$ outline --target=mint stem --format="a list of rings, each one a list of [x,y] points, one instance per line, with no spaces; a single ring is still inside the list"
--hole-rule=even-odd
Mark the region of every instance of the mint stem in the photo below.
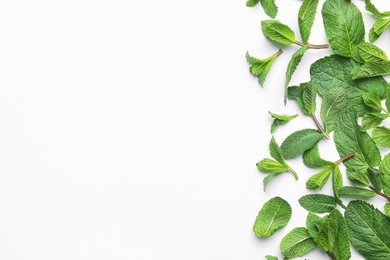
[[[385,111],[385,113],[389,118],[390,116],[390,114],[388,110],[382,107],[383,108],[381,108],[384,113]]]
[[[294,174],[296,180],[300,179],[299,178],[297,173],[290,167],[289,166],[289,171]]]
[[[311,116],[313,119],[317,127],[322,133],[324,135],[325,139],[330,140],[330,138],[328,134],[327,132],[326,134],[326,132],[322,126],[319,122],[315,115],[313,113]]]
[[[278,52],[274,54],[275,59],[276,58],[283,53],[283,50],[281,49],[280,48]]]
[[[306,44],[303,43],[298,41],[295,41],[296,44],[300,46],[309,48],[310,49],[325,49],[329,48],[329,44],[324,44],[316,45],[308,43]]]
[[[390,197],[383,193],[377,190],[372,186],[370,184],[369,188],[373,191],[380,196],[381,196],[389,201],[390,201]]]
[[[336,164],[341,164],[339,163],[343,162],[348,159],[354,156],[356,154],[353,152],[350,153],[342,157],[338,160],[337,159]]]

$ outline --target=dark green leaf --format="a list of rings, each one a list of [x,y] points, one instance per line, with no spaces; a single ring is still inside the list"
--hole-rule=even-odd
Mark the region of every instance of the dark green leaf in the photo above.
[[[257,217],[253,227],[253,230],[257,236],[264,236],[268,237],[275,233],[278,229],[285,227],[289,221],[291,217],[291,208],[287,201],[279,197],[274,197],[264,204]]]
[[[329,133],[334,130],[340,114],[345,108],[347,104],[347,94],[343,87],[336,87],[329,90],[323,97],[320,114],[322,119],[324,123],[325,131]]]
[[[304,152],[309,149],[313,147],[325,136],[316,130],[312,129],[304,129],[299,131],[295,132],[287,137],[283,142],[281,146],[283,153],[284,159],[291,159],[296,157]]]
[[[329,212],[335,208],[336,204],[335,198],[331,196],[320,194],[310,194],[302,197],[299,200],[300,205],[307,210],[311,212],[318,213],[322,213]]]
[[[327,0],[323,5],[322,12],[323,20],[326,34],[331,47],[335,53],[347,57],[351,57],[352,47],[364,41],[365,30],[361,12],[359,10],[354,4],[349,1],[341,0]]]
[[[343,205],[341,200],[340,199],[339,191],[343,186],[343,180],[341,172],[338,166],[339,165],[336,165],[333,170],[332,179],[332,184],[334,196],[337,202],[338,203],[342,205]]]
[[[390,74],[390,61],[383,61],[381,62],[369,62],[359,66],[355,67],[352,71],[353,79],[371,78],[373,77],[386,75]]]
[[[374,192],[373,191],[361,188],[355,187],[344,186],[339,190],[339,194],[340,196],[353,197],[361,198],[365,199],[375,197],[377,194]]]
[[[390,234],[389,230],[390,224],[390,218],[388,217],[368,203],[363,201],[351,201],[347,207],[345,212],[345,216],[348,227],[351,243],[356,250],[368,260],[386,260],[390,259]]]
[[[306,228],[302,227],[297,227],[290,231],[282,240],[280,246],[282,253],[285,258],[292,258],[302,256],[309,252],[316,247],[316,245],[312,238],[310,236]]]
[[[299,10],[298,15],[298,22],[301,36],[303,43],[307,44],[311,31],[316,14],[318,4],[319,0],[304,0]]]
[[[325,220],[317,215],[311,212],[309,212],[306,221],[306,227],[309,234],[318,245],[318,233]]]
[[[346,170],[346,174],[349,180],[354,184],[359,186],[363,186],[365,187],[369,186],[369,181],[365,173],[366,172],[361,172],[355,171],[348,169]]]
[[[287,90],[288,94],[287,95],[289,99],[292,99],[297,101],[303,113],[307,115],[313,115],[316,109],[316,88],[314,88],[312,83],[310,82],[305,82],[307,83],[302,83],[298,86],[289,87]]]
[[[380,170],[372,168],[369,168],[367,172],[367,176],[372,185],[377,191],[381,191],[383,189],[382,182],[383,174]]]
[[[306,150],[303,154],[303,161],[306,166],[312,168],[319,168],[329,166],[333,166],[334,164],[335,163],[322,159],[319,153],[318,145],[317,143],[314,147],[308,150]]]

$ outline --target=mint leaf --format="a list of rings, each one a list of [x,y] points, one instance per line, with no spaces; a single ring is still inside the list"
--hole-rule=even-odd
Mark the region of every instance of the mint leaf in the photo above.
[[[381,160],[380,152],[371,137],[365,132],[361,132],[361,129],[357,122],[357,116],[354,109],[347,109],[339,116],[339,121],[336,126],[334,135],[334,139],[338,153],[342,157],[352,152],[356,153],[353,157],[345,161],[344,164],[348,169],[351,169],[357,172],[366,172],[367,168],[378,166]]]
[[[382,12],[379,11],[371,2],[371,0],[364,0],[365,2],[365,7],[367,11],[371,12],[374,16],[378,18],[382,18],[389,17],[390,15],[390,11]]]
[[[335,53],[342,56],[351,57],[352,49],[354,46],[364,41],[365,30],[361,12],[359,10],[354,4],[349,1],[341,0],[328,0],[323,4],[322,13],[325,31],[331,47]]]
[[[278,258],[274,256],[267,255],[266,258],[268,260],[278,260]]]
[[[390,232],[388,232],[390,224],[390,218],[388,217],[368,203],[363,201],[350,201],[345,212],[345,216],[350,236],[351,243],[356,250],[368,260],[385,260],[390,259]]]
[[[264,20],[266,21],[262,21],[262,30],[264,35],[270,40],[283,45],[289,45],[295,42],[295,34],[287,25],[283,24],[279,21],[275,20]]]
[[[286,73],[285,85],[285,89],[284,102],[286,105],[288,94],[288,84],[289,84],[293,74],[295,71],[303,56],[307,49],[306,47],[301,47],[303,48],[298,49],[292,56],[290,61],[289,62]]]
[[[372,168],[369,168],[367,172],[367,176],[368,178],[375,190],[380,191],[383,189],[382,182],[383,174],[380,170]]]
[[[386,75],[390,74],[390,61],[384,61],[380,62],[369,62],[364,64],[360,66],[355,67],[352,71],[353,79],[369,78],[373,77]]]
[[[252,7],[256,5],[260,2],[266,14],[272,18],[275,18],[277,14],[278,10],[278,8],[275,3],[275,0],[248,0],[246,3],[247,6]]]
[[[302,40],[303,43],[307,44],[311,31],[315,17],[319,0],[304,0],[299,10],[298,15],[298,20],[299,28]]]
[[[281,115],[273,113],[269,111],[268,110],[268,114],[274,119],[272,124],[271,127],[271,133],[274,133],[279,126],[286,123],[295,118],[299,115],[298,114],[292,115],[284,115],[286,114]]]
[[[264,236],[268,237],[275,233],[278,229],[285,227],[289,221],[291,217],[291,208],[287,201],[279,197],[274,197],[264,204],[257,217],[253,227],[253,231],[255,232],[256,236]]]
[[[343,87],[336,87],[329,90],[323,97],[320,114],[322,119],[324,123],[325,131],[329,133],[334,130],[340,114],[345,108],[347,104],[347,94]]]
[[[303,113],[307,115],[312,115],[315,113],[316,107],[316,89],[311,82],[305,82],[307,83],[302,83],[298,86],[289,87],[287,90],[287,95],[289,99],[292,99],[297,101]]]
[[[341,172],[338,166],[339,165],[336,165],[333,170],[332,179],[332,185],[334,196],[338,204],[343,205],[341,200],[340,199],[339,191],[343,186],[343,180]]]
[[[375,143],[381,147],[390,148],[390,129],[385,127],[376,127],[372,132],[372,137]]]
[[[329,178],[333,168],[328,168],[316,174],[309,178],[306,184],[307,189],[313,190],[318,189],[322,189],[322,188],[326,183]]]
[[[281,146],[284,158],[287,159],[291,159],[296,157],[304,152],[309,149],[313,147],[324,137],[321,133],[316,130],[312,129],[302,129],[304,130],[297,131],[287,137],[283,142]]]
[[[319,168],[329,166],[333,166],[334,164],[335,163],[322,159],[319,153],[318,145],[317,143],[314,147],[308,150],[306,150],[303,154],[303,161],[306,166],[312,168]]]
[[[346,170],[346,174],[349,180],[354,184],[358,186],[362,186],[366,187],[370,184],[368,179],[366,175],[366,172],[359,172],[348,169]]]
[[[248,52],[246,54],[246,59],[247,61],[250,65],[250,71],[253,75],[258,77],[259,83],[262,87],[274,60],[284,51],[280,50],[279,51],[279,52],[265,59],[261,60],[254,57],[250,56]]]
[[[302,256],[309,252],[316,247],[316,245],[312,238],[310,236],[306,228],[302,227],[297,227],[290,231],[282,240],[280,246],[282,253],[285,258],[292,258]]]
[[[343,87],[347,93],[347,102],[348,106],[357,109],[359,116],[363,116],[366,112],[378,112],[366,106],[362,99],[362,95],[366,92],[371,92],[377,95],[381,99],[385,97],[388,87],[388,83],[382,77],[378,77],[355,80],[352,79],[352,69],[359,64],[354,61],[354,60],[335,55],[334,55],[317,60],[317,61],[312,64],[310,70],[311,78],[320,96],[324,97],[325,94],[331,89],[335,87]]]
[[[309,234],[318,245],[318,233],[322,225],[324,224],[325,220],[317,215],[311,212],[309,212],[307,217],[306,220],[306,227]]]
[[[380,169],[383,174],[382,176],[382,180],[383,190],[385,194],[390,196],[390,153],[385,156],[380,165]]]
[[[265,173],[281,173],[287,171],[288,171],[288,166],[285,165],[271,159],[265,158],[256,164],[259,170]]]
[[[381,101],[379,97],[375,94],[370,92],[367,92],[362,95],[362,97],[364,102],[367,106],[375,109],[376,110],[381,110],[382,108]]]
[[[370,190],[365,189],[356,187],[344,186],[339,190],[339,194],[340,196],[353,197],[365,199],[375,197],[377,194],[374,192]]]
[[[386,114],[376,113],[365,113],[362,119],[362,131],[366,131],[372,128],[374,128],[380,125],[383,121],[385,119],[388,117]]]
[[[359,55],[363,62],[379,62],[388,61],[388,59],[386,53],[381,49],[375,45],[374,45],[370,43],[363,42],[356,46]]]
[[[335,208],[336,204],[335,198],[331,196],[320,194],[310,194],[304,196],[299,199],[299,203],[302,207],[311,212],[318,213],[322,213],[329,212]]]
[[[387,202],[384,206],[384,208],[386,215],[390,217],[390,202]]]
[[[373,42],[377,40],[385,30],[389,27],[390,23],[390,19],[385,19],[387,20],[380,20],[375,22],[373,26],[369,32],[369,38],[371,42]]]
[[[261,1],[259,0],[247,0],[246,4],[248,7],[252,7],[256,5]]]

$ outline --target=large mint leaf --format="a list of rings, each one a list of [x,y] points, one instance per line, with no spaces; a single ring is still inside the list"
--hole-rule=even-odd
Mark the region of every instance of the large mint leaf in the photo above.
[[[319,0],[304,0],[299,10],[298,15],[298,20],[299,28],[301,36],[303,43],[307,44],[311,31],[315,17]]]
[[[284,158],[287,159],[291,159],[296,157],[304,152],[309,149],[313,147],[324,137],[321,133],[314,129],[304,129],[299,131],[295,132],[287,137],[283,142],[281,146]]]
[[[279,197],[274,197],[264,204],[257,217],[253,227],[253,230],[257,236],[264,236],[268,237],[275,233],[279,229],[286,226],[289,221],[291,217],[291,208],[287,201]]]
[[[285,45],[289,45],[295,42],[295,33],[286,25],[277,20],[264,20],[266,21],[262,21],[262,25],[261,27],[264,35],[269,39],[277,43]]]
[[[372,92],[382,99],[385,97],[388,87],[388,83],[382,77],[378,77],[355,80],[352,79],[352,69],[359,64],[354,61],[354,60],[336,55],[332,55],[321,59],[312,64],[310,70],[311,78],[320,96],[324,96],[329,90],[335,87],[343,87],[347,93],[347,101],[348,106],[357,109],[359,116],[363,116],[366,112],[378,112],[367,106],[363,103],[362,95],[366,92]]]
[[[300,205],[307,210],[311,212],[318,213],[322,213],[329,212],[335,208],[336,204],[335,198],[331,196],[320,194],[310,194],[302,197],[299,200]]]
[[[339,116],[339,121],[335,128],[334,139],[338,153],[342,157],[354,151],[355,155],[344,162],[344,165],[348,168],[358,172],[366,172],[367,168],[378,166],[381,160],[380,152],[372,139],[366,132],[362,132],[360,127],[357,122],[357,116],[355,110],[351,109],[347,109]]]
[[[306,166],[312,168],[319,168],[329,166],[333,166],[334,164],[335,163],[322,159],[319,153],[318,144],[312,148],[304,152],[303,157],[303,161]]]
[[[354,4],[349,1],[343,0],[328,0],[323,4],[322,13],[325,31],[331,47],[335,53],[342,56],[351,57],[353,47],[364,41],[365,30],[361,12],[359,10]]]
[[[356,250],[368,260],[386,260],[390,259],[390,234],[389,230],[390,224],[390,218],[366,202],[362,201],[350,201],[345,212],[345,216],[350,236],[351,243]]]
[[[342,196],[350,197],[361,198],[365,199],[375,197],[377,194],[374,192],[370,190],[365,189],[356,187],[344,186],[339,191],[339,195]]]
[[[282,253],[285,258],[292,258],[302,256],[304,255],[316,247],[316,245],[312,238],[310,236],[306,228],[302,227],[297,227],[290,231],[282,240],[280,246]]]
[[[324,123],[325,131],[329,133],[334,130],[336,124],[338,120],[340,114],[345,108],[347,104],[347,93],[344,88],[340,87],[336,87],[331,89],[324,95],[323,100],[321,106],[321,110],[320,114],[322,119]]]

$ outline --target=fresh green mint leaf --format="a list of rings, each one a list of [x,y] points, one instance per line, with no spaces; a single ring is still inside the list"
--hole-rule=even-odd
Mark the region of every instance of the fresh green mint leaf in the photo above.
[[[290,61],[289,62],[286,73],[285,86],[285,90],[284,101],[285,105],[287,103],[288,93],[288,84],[290,83],[292,76],[301,60],[303,56],[307,49],[306,47],[301,47],[303,48],[298,49],[292,56]]]
[[[246,5],[246,6],[251,7],[255,6],[256,5],[261,1],[259,0],[247,0]]]
[[[279,126],[286,123],[295,118],[299,115],[298,114],[292,115],[284,115],[286,114],[281,115],[273,113],[269,111],[268,110],[268,114],[274,119],[272,124],[271,127],[271,133],[274,133]]]
[[[365,2],[365,6],[366,10],[373,14],[375,17],[380,18],[385,18],[390,16],[390,11],[382,12],[379,11],[371,2],[371,0],[364,0]]]
[[[306,228],[302,227],[297,227],[290,231],[282,240],[280,246],[283,255],[285,259],[298,257],[306,254],[316,247],[316,244],[310,236]]]
[[[266,258],[268,260],[278,260],[278,258],[274,256],[267,255]]]
[[[303,154],[303,161],[306,166],[310,168],[318,168],[335,165],[334,163],[326,160],[322,159],[319,153],[318,145],[317,143],[314,147],[308,150],[306,150]]]
[[[366,172],[362,172],[354,171],[350,169],[346,169],[346,174],[349,180],[354,184],[358,186],[361,186],[366,187],[370,184],[366,174]]]
[[[309,234],[318,245],[318,233],[322,225],[324,224],[325,220],[317,215],[311,212],[309,212],[307,217],[306,220],[306,227]]]
[[[390,217],[390,202],[387,202],[384,206],[385,214]]]
[[[349,203],[345,212],[345,216],[349,232],[351,243],[356,250],[367,260],[386,260],[390,259],[390,234],[389,230],[390,222],[390,218],[368,203],[363,201],[356,200]]]
[[[387,92],[385,103],[386,109],[388,114],[388,111],[390,111],[390,83],[389,85],[389,90]]]
[[[370,129],[374,128],[378,126],[388,117],[386,114],[376,113],[365,113],[362,119],[362,131],[366,131]]]
[[[263,86],[268,73],[274,61],[282,52],[280,49],[279,52],[265,59],[261,60],[254,57],[250,56],[248,52],[246,54],[246,59],[250,66],[250,71],[253,75],[258,77],[259,83],[262,87]]]
[[[324,137],[321,133],[314,129],[304,129],[293,133],[286,138],[283,142],[281,146],[283,153],[284,159],[291,159],[296,157],[304,152],[309,149],[313,147]]]
[[[342,157],[352,152],[356,153],[353,157],[343,162],[347,168],[357,172],[366,172],[367,169],[371,167],[378,166],[381,160],[380,153],[376,145],[369,135],[365,132],[362,132],[360,127],[357,122],[357,115],[354,109],[350,108],[345,110],[339,117],[339,121],[336,126],[334,135],[334,139],[338,153]]]
[[[316,107],[316,89],[311,82],[305,82],[307,83],[302,83],[298,86],[288,87],[287,92],[288,99],[296,100],[301,109],[304,114],[308,115],[312,115],[315,113]]]
[[[275,20],[264,20],[266,21],[262,21],[262,30],[264,35],[270,40],[283,45],[289,45],[295,42],[295,34],[287,25],[283,24],[279,21]]]
[[[376,110],[381,110],[382,108],[381,101],[379,97],[375,94],[370,92],[367,92],[362,95],[362,97],[364,102],[367,106],[375,109]]]
[[[390,23],[390,19],[386,19],[384,20],[379,20],[375,22],[373,26],[369,32],[369,38],[371,42],[373,42],[377,40],[385,30],[389,27]]]
[[[372,77],[381,76],[390,74],[390,61],[384,61],[382,62],[369,62],[362,65],[356,66],[352,71],[353,79],[371,78]]]
[[[302,197],[299,200],[300,205],[307,210],[311,212],[318,213],[322,213],[329,212],[335,208],[336,204],[335,198],[331,196],[320,194],[310,194]]]
[[[271,157],[275,159],[278,162],[283,165],[288,166],[283,157],[283,154],[280,146],[279,146],[274,138],[275,137],[272,137],[269,145],[269,149]]]
[[[263,172],[266,173],[281,173],[287,171],[288,171],[288,166],[285,166],[285,165],[271,159],[265,158],[258,162],[257,165],[258,169]]]
[[[359,55],[363,62],[379,62],[388,61],[388,58],[385,52],[377,46],[370,43],[363,42],[356,46]]]
[[[374,197],[377,195],[376,193],[370,190],[365,189],[356,187],[344,186],[339,190],[339,194],[340,196],[353,197],[357,198],[366,199]]]
[[[390,153],[385,156],[380,165],[380,169],[383,174],[382,176],[382,180],[383,190],[386,195],[390,196]]]
[[[264,204],[257,217],[253,227],[253,231],[255,232],[256,236],[262,237],[263,236],[268,237],[274,234],[278,230],[286,226],[289,221],[291,217],[291,212],[292,214],[291,208],[287,201],[279,197],[274,197]]]
[[[320,0],[304,0],[302,3],[298,13],[298,20],[299,28],[302,40],[303,43],[307,44],[311,31],[316,14],[317,8],[319,1]]]
[[[367,172],[367,176],[368,178],[375,190],[380,191],[383,189],[382,181],[383,177],[383,173],[380,170],[372,168],[369,168]]]
[[[332,185],[334,196],[336,200],[336,202],[340,204],[341,205],[343,205],[341,200],[340,199],[339,191],[343,186],[343,180],[341,172],[338,166],[339,165],[335,165],[332,175]]]
[[[390,129],[385,127],[376,127],[372,132],[372,137],[375,143],[381,147],[390,148]]]
[[[252,7],[256,5],[260,2],[266,14],[272,18],[275,18],[277,14],[278,10],[278,8],[275,3],[275,0],[249,0],[245,3],[248,7]]]
[[[345,108],[347,105],[347,93],[344,88],[340,87],[336,87],[329,90],[323,97],[320,114],[322,119],[324,123],[325,131],[329,133],[334,130],[340,114]]]
[[[333,169],[334,168],[328,168],[310,177],[306,183],[307,190],[308,189],[313,190],[318,189],[322,189],[322,188],[326,183],[328,180]]]
[[[343,0],[326,0],[322,8],[322,14],[325,31],[331,47],[336,54],[347,57],[351,57],[353,47],[364,41],[365,30],[361,12],[354,4],[349,1]]]
[[[387,92],[388,84],[383,77],[376,77],[364,79],[352,80],[352,69],[359,64],[354,61],[354,60],[336,55],[332,55],[318,60],[311,65],[310,72],[312,81],[321,97],[324,97],[329,90],[335,87],[343,87],[347,93],[347,102],[348,106],[357,109],[359,117],[368,112],[379,112],[367,106],[363,103],[362,95],[366,92],[371,92],[377,95],[380,99],[384,98]]]

